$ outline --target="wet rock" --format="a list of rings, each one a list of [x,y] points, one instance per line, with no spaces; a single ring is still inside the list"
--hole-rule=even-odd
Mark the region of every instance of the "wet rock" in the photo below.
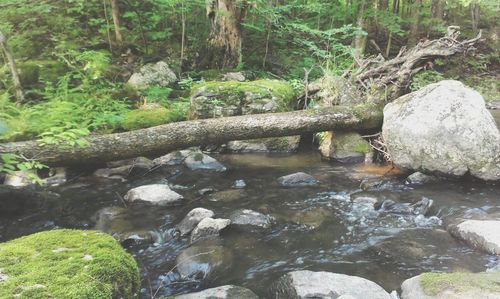
[[[360,188],[365,191],[376,191],[389,190],[393,191],[402,190],[406,188],[404,185],[402,185],[397,181],[389,179],[386,179],[374,177],[370,177],[363,179],[360,184]]]
[[[94,176],[103,178],[112,179],[125,180],[125,178],[129,176],[130,171],[130,167],[128,166],[119,166],[121,167],[111,168],[107,168],[97,169],[93,174]]]
[[[488,220],[467,220],[459,224],[451,227],[450,228],[450,233],[454,236],[464,241],[474,247],[494,255],[500,255],[500,221]]]
[[[200,240],[213,238],[219,236],[221,230],[222,230],[231,224],[231,220],[227,219],[221,219],[203,218],[197,225],[194,229],[191,234],[190,243],[194,243]]]
[[[265,229],[270,228],[274,220],[274,218],[270,216],[248,209],[242,209],[234,211],[230,216],[231,224],[239,229],[251,231]]]
[[[225,74],[224,74],[222,79],[224,80],[222,81],[237,81],[242,82],[246,80],[246,79],[243,73],[241,72],[230,72]]]
[[[233,186],[232,187],[237,189],[241,189],[246,187],[246,184],[244,180],[236,180],[233,184]]]
[[[189,149],[187,150],[176,151],[165,155],[154,159],[152,164],[161,166],[166,165],[172,166],[177,165],[182,165],[187,157],[188,156],[194,151]]]
[[[106,164],[108,168],[114,168],[124,166],[131,166],[139,169],[143,169],[148,170],[153,167],[155,165],[152,160],[149,159],[145,157],[139,157],[132,159],[122,160],[107,162]]]
[[[124,198],[127,202],[136,203],[144,203],[153,205],[164,206],[172,205],[180,203],[183,198],[181,195],[171,190],[169,186],[164,184],[152,184],[134,188],[128,191]]]
[[[411,278],[404,281],[401,287],[402,291],[402,299],[466,299],[477,298],[500,299],[500,272],[458,273],[425,273]]]
[[[227,285],[214,288],[207,289],[199,292],[175,296],[171,299],[258,299],[259,297],[254,293],[250,290],[242,287],[231,285]]]
[[[133,74],[128,81],[128,84],[138,89],[144,89],[151,86],[155,86],[166,87],[172,83],[177,82],[177,77],[173,71],[169,68],[168,64],[162,61],[158,61],[160,62],[147,64],[142,67],[139,72]]]
[[[147,173],[154,168],[155,164],[152,160],[144,157],[139,157],[134,159],[123,160],[108,162],[107,164],[108,168],[99,169],[94,172],[94,176],[112,179],[118,179],[123,180],[130,176],[134,176],[143,175]]]
[[[306,173],[302,172],[298,172],[296,173],[280,177],[278,180],[279,184],[286,187],[294,187],[313,186],[318,184],[319,182],[312,176]]]
[[[49,186],[58,186],[67,182],[67,172],[66,168],[62,167],[57,167],[55,168],[51,168],[49,173],[49,177],[48,177],[44,179],[44,183]]]
[[[219,162],[215,159],[201,152],[194,152],[189,154],[184,161],[185,165],[192,170],[209,170],[221,172],[226,170],[226,167]]]
[[[213,276],[217,276],[217,274],[223,273],[231,267],[233,258],[232,252],[222,246],[212,242],[204,242],[198,245],[193,245],[182,251],[176,259],[177,270],[182,279],[197,280],[206,280]]]
[[[371,148],[368,142],[362,138],[360,134],[355,132],[327,132],[326,136],[322,140],[319,148],[323,157],[346,163],[362,163],[365,159],[365,155],[371,151]]]
[[[199,190],[198,189],[198,194],[202,196],[205,195],[210,194],[216,192],[216,189],[212,188],[204,188]]]
[[[415,172],[406,178],[405,182],[406,184],[415,185],[422,185],[427,183],[434,182],[438,180],[436,177],[419,172]]]
[[[302,271],[296,271],[286,274],[276,281],[270,289],[270,297],[279,299],[281,298],[286,299],[327,298],[336,298],[349,295],[355,298],[386,299],[391,299],[391,296],[381,287],[375,283],[360,277],[327,272],[316,272],[304,270]]]
[[[457,81],[445,80],[434,84],[431,84],[417,91],[401,97],[385,106],[382,133],[394,163],[400,167],[410,169],[441,173],[454,176],[461,176],[469,173],[473,176],[486,180],[500,180],[500,132],[492,116],[486,108],[484,100],[480,94]]]
[[[248,196],[247,192],[245,190],[241,189],[231,189],[233,190],[228,190],[216,192],[211,195],[210,198],[211,201],[215,201],[230,202],[239,200]]]
[[[433,204],[433,200],[422,196],[422,200],[412,204],[410,203],[398,203],[391,200],[387,200],[383,201],[379,209],[380,212],[387,213],[407,215],[426,215]]]
[[[179,231],[181,236],[187,235],[188,234],[197,226],[199,222],[206,218],[211,218],[214,216],[214,212],[210,210],[202,208],[196,208],[192,210],[191,210],[177,226],[177,228]]]
[[[305,225],[310,228],[316,228],[322,225],[325,221],[333,216],[331,211],[323,207],[317,207],[319,208],[314,208],[304,211],[298,211],[292,214],[291,221],[298,224]]]
[[[28,211],[35,211],[41,208],[46,204],[54,202],[60,204],[59,194],[53,192],[37,191],[30,187],[21,188],[5,185],[0,185],[0,217],[14,217],[19,215]]]

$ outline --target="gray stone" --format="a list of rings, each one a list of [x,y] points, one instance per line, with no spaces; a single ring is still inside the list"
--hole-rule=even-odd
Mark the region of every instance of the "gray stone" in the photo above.
[[[270,228],[273,222],[274,222],[274,218],[270,216],[248,209],[240,209],[235,211],[230,215],[231,225],[239,228],[245,230],[257,230]]]
[[[24,187],[34,185],[34,184],[30,179],[28,174],[30,173],[34,174],[36,173],[32,170],[28,170],[30,171],[15,171],[12,173],[7,174],[4,180],[4,185],[6,185],[16,187]]]
[[[54,167],[56,168],[51,168],[49,173],[49,177],[45,178],[44,180],[44,184],[50,186],[58,186],[67,182],[67,173],[66,168],[62,167]]]
[[[256,139],[237,141],[232,141],[228,142],[225,148],[225,152],[238,153],[267,152],[297,152],[300,142],[300,136],[288,136],[286,137],[282,137],[266,138]]]
[[[158,166],[169,165],[167,166],[181,165],[185,162],[184,161],[194,150],[187,149],[187,150],[176,151],[165,155],[154,159],[153,162],[154,165],[160,165]]]
[[[245,190],[241,189],[234,189],[230,190],[227,190],[216,192],[210,195],[210,201],[215,201],[230,202],[239,200],[248,196],[247,192]]]
[[[422,185],[428,183],[437,181],[437,178],[433,176],[429,175],[419,172],[415,172],[407,177],[405,183],[412,185]]]
[[[246,187],[246,184],[244,180],[236,180],[233,184],[233,186],[232,187],[237,189],[241,189]]]
[[[191,210],[177,226],[177,228],[182,236],[189,234],[198,224],[201,221],[206,218],[211,218],[214,216],[214,212],[210,210],[202,208],[196,208],[192,210]]]
[[[313,186],[318,184],[318,181],[312,176],[306,173],[302,172],[298,172],[296,173],[284,176],[278,178],[278,182],[283,186],[288,187],[296,187],[309,186]]]
[[[199,152],[194,152],[189,154],[184,161],[185,165],[192,170],[209,170],[221,172],[225,171],[227,168],[215,159],[203,153]]]
[[[459,224],[451,227],[450,228],[450,233],[456,237],[464,241],[474,247],[494,255],[500,255],[500,221],[488,220],[467,220]]]
[[[231,266],[233,257],[232,252],[222,246],[215,244],[212,242],[204,242],[200,244],[191,246],[183,250],[176,259],[177,270],[182,279],[196,279],[200,280],[209,278],[211,276],[216,276],[228,270]]]
[[[224,74],[222,79],[224,80],[222,81],[237,81],[242,82],[246,80],[246,79],[243,73],[241,72],[230,72],[225,74]]]
[[[93,174],[94,176],[102,178],[111,179],[125,180],[125,178],[129,175],[130,171],[130,166],[126,165],[125,166],[121,166],[113,168],[105,168],[97,169]]]
[[[382,132],[393,162],[400,167],[425,172],[437,172],[454,176],[461,176],[467,173],[484,180],[500,180],[500,132],[492,116],[485,107],[485,103],[480,94],[457,81],[445,80],[425,87],[417,91],[401,97],[393,102],[386,105],[384,109],[384,120]]]
[[[281,277],[271,288],[271,294],[272,298],[282,299],[296,299],[317,298],[334,299],[344,295],[349,295],[355,298],[386,299],[391,299],[391,296],[381,287],[377,284],[373,282],[360,277],[327,272],[316,272],[304,270],[291,272]]]
[[[365,161],[365,154],[370,152],[371,148],[368,142],[362,138],[360,134],[355,132],[327,132],[321,142],[320,151],[324,157],[346,163],[359,163]]]
[[[250,290],[242,287],[231,285],[225,285],[227,286],[222,286],[214,288],[207,289],[199,292],[180,295],[173,297],[175,299],[258,299],[259,297],[254,293]]]
[[[489,273],[481,272],[479,273],[425,273],[408,279],[403,282],[401,288],[402,292],[401,299],[473,299],[477,298],[492,299],[500,299],[500,273]],[[432,290],[429,290],[422,281],[426,275],[432,275]]]
[[[160,62],[147,64],[142,67],[139,72],[133,74],[128,81],[128,84],[138,89],[144,89],[151,86],[155,86],[166,87],[172,83],[177,82],[177,77],[173,71],[169,67],[164,61],[158,61]]]
[[[227,219],[221,219],[203,218],[197,225],[194,229],[191,234],[190,243],[194,243],[200,240],[214,238],[219,236],[221,230],[222,230],[231,224],[231,220]]]
[[[152,184],[134,188],[128,191],[124,198],[127,202],[136,203],[144,203],[153,205],[164,206],[172,205],[180,203],[183,198],[183,196],[171,190],[169,186],[165,184]]]

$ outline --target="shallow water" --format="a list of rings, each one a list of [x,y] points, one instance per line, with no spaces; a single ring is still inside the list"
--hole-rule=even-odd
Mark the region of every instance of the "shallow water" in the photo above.
[[[485,219],[500,218],[500,184],[471,181],[445,181],[418,187],[404,185],[404,176],[391,175],[388,168],[355,166],[323,161],[316,152],[308,152],[290,155],[274,154],[214,155],[229,169],[225,172],[190,171],[181,167],[171,167],[123,182],[84,177],[50,190],[61,195],[57,201],[46,204],[45,208],[26,213],[14,219],[0,219],[0,242],[23,235],[56,227],[94,228],[93,216],[101,207],[124,206],[121,198],[130,188],[146,184],[165,182],[176,185],[177,191],[186,198],[181,206],[165,208],[130,206],[125,216],[113,229],[128,232],[154,231],[156,244],[135,245],[127,247],[141,265],[143,281],[143,298],[151,298],[151,294],[167,295],[227,284],[246,286],[264,297],[267,288],[276,278],[289,271],[302,269],[328,271],[360,276],[377,282],[388,291],[398,289],[403,280],[425,271],[482,271],[497,261],[492,256],[473,250],[451,237],[445,230],[447,225],[465,218]],[[227,218],[235,209],[246,208],[274,216],[275,222],[271,229],[258,232],[244,232],[230,227],[224,231],[219,239],[210,243],[202,242],[200,246],[217,246],[222,249],[223,262],[211,275],[199,280],[182,280],[176,272],[176,258],[189,244],[188,238],[171,238],[169,232],[194,207],[203,207],[213,210],[218,218]],[[353,199],[361,196],[377,198],[378,208],[384,200],[391,200],[406,207],[427,197],[435,202],[425,216],[372,208],[363,204],[353,203]],[[320,186],[303,188],[285,188],[278,185],[276,178],[299,171],[309,173],[320,181]],[[380,177],[382,173],[389,182],[371,191],[362,191],[359,186],[363,178]],[[200,196],[197,190],[210,187],[223,192]],[[247,185],[244,191],[232,189],[232,184],[241,178]]]

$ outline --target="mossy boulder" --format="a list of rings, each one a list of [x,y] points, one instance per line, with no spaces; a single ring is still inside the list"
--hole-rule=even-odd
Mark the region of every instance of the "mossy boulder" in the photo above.
[[[321,140],[320,149],[321,154],[326,158],[336,160],[342,162],[362,162],[366,154],[370,152],[371,148],[368,142],[362,138],[360,134],[355,132],[326,132]]]
[[[136,298],[140,287],[140,279],[138,267],[133,258],[121,248],[119,244],[109,235],[95,231],[87,231],[62,229],[38,233],[0,244],[0,298],[132,298]]]
[[[170,122],[170,115],[168,110],[164,107],[158,107],[144,107],[140,109],[133,110],[127,113],[124,118],[122,125],[123,128],[127,130],[135,130],[144,128],[151,127],[163,124]]]
[[[194,86],[191,99],[190,119],[200,119],[239,115],[253,114],[271,112],[288,111],[293,109],[294,90],[287,82],[276,80],[259,80],[246,82],[230,81],[222,82],[216,81],[203,83]]]
[[[477,298],[500,298],[500,272],[464,273],[460,272],[454,273],[424,273],[404,281],[402,285],[402,299],[437,299],[454,298],[458,299]]]

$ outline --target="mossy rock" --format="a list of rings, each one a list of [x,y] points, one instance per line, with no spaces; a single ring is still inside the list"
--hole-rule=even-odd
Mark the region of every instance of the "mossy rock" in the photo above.
[[[357,132],[340,132],[326,132],[323,137],[320,143],[320,152],[325,158],[337,160],[341,162],[362,162],[366,154],[370,152],[371,148],[368,142]]]
[[[135,130],[143,128],[151,127],[163,124],[170,122],[170,117],[169,112],[166,108],[162,107],[158,107],[156,108],[138,109],[130,111],[125,115],[122,127],[127,130]]]
[[[218,81],[208,82],[195,85],[192,90],[190,115],[192,119],[209,118],[238,115],[253,114],[270,112],[289,111],[293,108],[295,94],[293,88],[286,81],[272,80],[257,80],[248,82],[228,81],[222,82]]]
[[[420,283],[425,294],[434,296],[446,290],[456,293],[470,292],[476,290],[481,290],[481,292],[494,293],[500,293],[500,272],[493,272],[471,273],[457,272],[455,273],[425,273],[420,276]]]
[[[140,287],[140,277],[137,265],[133,258],[121,248],[119,244],[110,236],[101,232],[63,229],[38,233],[0,244],[0,289],[0,298],[62,298],[137,298]]]

